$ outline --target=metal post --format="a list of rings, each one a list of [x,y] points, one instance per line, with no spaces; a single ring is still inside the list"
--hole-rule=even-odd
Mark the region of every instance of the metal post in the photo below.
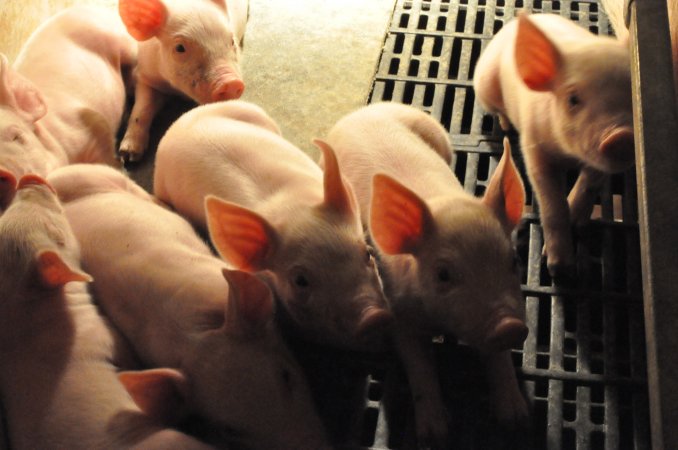
[[[646,328],[648,380],[652,442],[653,449],[678,449],[678,368],[678,130],[666,0],[626,0],[626,22],[629,27],[632,71],[637,180],[645,320]]]

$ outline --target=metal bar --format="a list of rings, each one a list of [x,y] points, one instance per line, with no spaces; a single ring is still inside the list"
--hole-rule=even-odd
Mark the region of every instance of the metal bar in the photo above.
[[[666,0],[626,0],[626,21],[629,26],[632,71],[634,114],[634,129],[636,140],[636,167],[638,191],[639,221],[646,334],[648,378],[652,443],[653,449],[678,448],[678,428],[674,425],[678,415],[678,337],[675,327],[678,322],[678,291],[675,285],[678,268],[676,253],[678,246],[678,209],[675,204],[678,193],[678,127],[676,113]]]

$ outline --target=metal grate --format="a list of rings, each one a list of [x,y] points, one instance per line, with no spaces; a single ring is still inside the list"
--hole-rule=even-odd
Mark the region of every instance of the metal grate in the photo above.
[[[576,237],[577,262],[580,276],[575,285],[565,288],[554,286],[540,255],[543,241],[537,208],[528,192],[528,213],[517,234],[518,252],[524,269],[522,282],[530,334],[522,348],[513,351],[513,358],[524,392],[533,409],[530,430],[501,430],[492,421],[480,364],[472,349],[449,342],[435,346],[445,398],[452,416],[456,449],[536,448],[561,449],[650,449],[645,347],[635,177],[632,171],[612,177],[602,190],[596,210],[597,219]],[[449,131],[456,153],[451,166],[467,191],[481,196],[501,154],[499,122],[477,104],[472,86],[473,70],[478,57],[494,34],[520,10],[550,12],[562,15],[601,35],[611,33],[607,18],[596,1],[497,0],[397,0],[368,102],[393,101],[414,105],[438,119]],[[367,382],[363,387],[366,400],[357,419],[353,416],[346,448],[416,448],[411,404],[404,375],[395,361],[370,361],[366,364],[352,362],[366,368]],[[514,155],[519,159],[517,136],[512,136]]]

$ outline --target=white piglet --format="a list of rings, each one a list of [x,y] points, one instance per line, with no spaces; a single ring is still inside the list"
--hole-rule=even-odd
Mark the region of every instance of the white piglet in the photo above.
[[[248,13],[248,0],[119,0],[120,15],[131,35],[139,41],[139,61],[136,73],[136,86],[135,99],[126,133],[120,145],[120,152],[123,157],[133,161],[140,159],[148,146],[149,131],[154,117],[163,105],[168,95],[182,95],[200,104],[239,98],[245,89],[239,64]]]
[[[100,314],[93,303],[87,287],[92,278],[80,269],[79,248],[56,195],[44,180],[34,175],[26,175],[20,179],[12,204],[0,219],[0,259],[4,262],[0,271],[0,290],[3,294],[0,306],[0,395],[7,418],[10,447],[15,450],[46,448],[92,449],[96,448],[205,449],[211,448],[186,434],[160,426],[160,416],[149,416],[139,409],[118,379],[116,363],[127,365],[130,360],[128,345]],[[158,403],[162,398],[156,397],[153,409],[158,411],[167,406]]]
[[[108,9],[88,6],[77,6],[65,10],[46,21],[34,32],[22,48],[12,69],[4,56],[0,54],[0,166],[19,177],[25,173],[35,173],[44,176],[57,167],[76,162],[94,162],[118,165],[115,153],[115,136],[120,125],[126,100],[124,73],[136,63],[137,44],[127,33],[120,19]]]
[[[134,347],[140,359],[151,369],[140,372],[125,373],[121,378],[141,408],[153,407],[152,396],[158,392],[170,392],[175,400],[172,407],[155,413],[177,415],[180,411],[203,418],[222,432],[224,440],[255,449],[328,448],[320,421],[314,409],[304,375],[285,345],[272,320],[274,304],[270,290],[254,276],[243,272],[226,270],[223,261],[214,256],[189,223],[176,214],[150,201],[132,181],[119,172],[105,166],[75,165],[53,172],[49,179],[65,203],[64,208],[82,248],[83,267],[96,279],[93,289],[100,306]]]
[[[343,180],[333,152],[326,144],[318,143],[329,162],[324,173],[310,157],[280,136],[277,126],[259,107],[242,101],[230,101],[199,107],[185,114],[171,126],[159,144],[156,157],[154,193],[199,227],[209,227],[212,240],[225,260],[235,268],[261,273],[266,276],[297,330],[314,341],[338,346],[365,349],[370,346],[378,346],[382,331],[391,320],[374,260],[364,238],[357,204],[351,187]],[[206,196],[206,213],[202,206]]]
[[[434,364],[428,353],[432,335],[450,333],[482,351],[488,365],[487,373],[498,417],[509,422],[523,419],[527,413],[526,404],[519,390],[510,357],[510,348],[519,344],[526,338],[528,330],[524,322],[524,304],[510,234],[520,220],[524,201],[524,190],[521,179],[512,162],[508,145],[482,199],[466,193],[450,168],[451,146],[445,129],[427,114],[412,107],[394,103],[379,103],[362,108],[340,119],[328,134],[328,141],[334,148],[345,175],[354,187],[359,200],[363,221],[380,253],[380,264],[386,293],[395,317],[395,343],[407,373],[415,404],[416,426],[420,444],[447,449],[447,417]]]
[[[597,36],[567,19],[551,14],[520,15],[503,27],[482,53],[475,69],[474,88],[479,101],[486,110],[499,114],[504,128],[507,120],[519,131],[521,146],[528,175],[539,205],[549,271],[556,278],[572,278],[575,260],[571,231],[571,224],[579,225],[588,221],[605,174],[623,171],[634,164],[634,139],[633,134],[629,53],[626,45],[610,37]],[[565,173],[568,168],[580,168],[579,178],[570,193],[566,192]]]

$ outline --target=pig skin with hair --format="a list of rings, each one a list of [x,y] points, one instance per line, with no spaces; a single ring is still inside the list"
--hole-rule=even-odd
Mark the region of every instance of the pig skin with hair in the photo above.
[[[171,126],[159,144],[156,156],[154,180],[154,193],[200,228],[209,227],[212,240],[227,263],[238,269],[261,273],[269,281],[296,329],[308,339],[340,347],[370,350],[380,348],[384,329],[391,320],[374,260],[364,238],[358,208],[351,187],[343,180],[336,162],[323,172],[310,157],[282,137],[276,124],[260,107],[241,101],[229,101],[197,107],[185,114]],[[323,152],[335,161],[332,150],[323,143],[317,142]],[[201,205],[207,195],[207,214]]]
[[[521,146],[528,175],[539,205],[549,271],[554,278],[572,279],[575,269],[575,258],[570,224],[579,226],[588,222],[600,188],[608,174],[629,169],[634,163],[634,152],[629,55],[627,47],[613,38],[594,35],[573,22],[553,14],[520,15],[503,27],[482,53],[475,68],[474,87],[479,102],[487,111],[499,114],[503,128],[508,128],[508,121],[519,131]],[[567,196],[565,174],[568,168],[580,169],[579,178]]]
[[[220,440],[254,449],[328,448],[320,420],[316,415],[304,376],[272,322],[273,300],[269,289],[255,277],[243,272],[226,270],[223,261],[214,255],[187,221],[171,211],[154,203],[126,176],[106,166],[72,165],[53,172],[49,179],[64,202],[64,209],[81,246],[83,266],[95,279],[93,289],[100,307],[132,345],[142,362],[155,369],[121,376],[140,407],[161,416],[182,412],[203,418],[220,430]],[[158,390],[170,391],[174,407],[157,411],[147,397]]]
[[[138,408],[117,377],[118,365],[130,366],[134,360],[126,343],[100,314],[92,302],[86,283],[93,279],[80,269],[79,247],[55,194],[42,178],[31,174],[20,178],[17,191],[9,193],[14,199],[0,220],[0,256],[3,261],[12,261],[0,269],[0,289],[3,293],[0,314],[0,392],[9,427],[7,433],[11,448],[16,450],[46,448],[90,449],[97,448],[145,448],[154,449],[175,448],[205,450],[211,448],[195,439],[177,431],[161,426],[158,417],[150,417]]]
[[[465,191],[449,167],[452,151],[447,132],[436,120],[413,107],[395,103],[376,103],[358,110],[340,119],[329,132],[327,141],[334,148],[343,172],[354,188],[359,202],[363,223],[380,253],[380,264],[386,295],[395,316],[394,342],[403,362],[415,402],[416,427],[420,447],[449,448],[447,412],[442,402],[439,382],[429,348],[433,335],[450,333],[480,350],[487,365],[487,375],[497,416],[504,422],[522,422],[527,417],[527,407],[518,386],[510,356],[510,348],[519,344],[526,338],[528,330],[524,323],[524,304],[510,234],[519,221],[523,210],[524,190],[521,179],[511,159],[508,144],[482,199],[475,198]]]
[[[136,72],[136,86],[134,103],[125,135],[120,145],[120,153],[123,158],[132,161],[141,159],[148,145],[149,131],[154,117],[167,101],[168,96],[179,95],[189,98],[200,104],[240,98],[245,87],[239,64],[248,14],[248,0],[119,0],[120,15],[130,34],[139,41],[139,60]]]
[[[46,21],[34,32],[22,48],[12,69],[4,55],[0,55],[0,167],[13,173],[16,178],[29,172],[44,176],[57,167],[76,162],[93,162],[119,166],[115,154],[115,137],[121,122],[126,100],[124,72],[136,63],[137,44],[128,34],[119,18],[108,9],[89,6],[77,6],[62,11]]]

